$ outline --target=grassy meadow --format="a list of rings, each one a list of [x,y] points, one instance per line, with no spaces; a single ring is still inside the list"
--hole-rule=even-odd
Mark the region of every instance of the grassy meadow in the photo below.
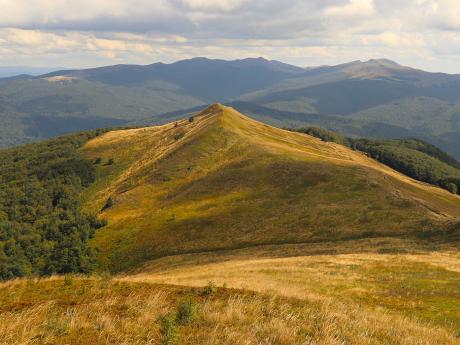
[[[298,298],[302,300],[328,301],[332,304],[345,304],[349,306],[365,306],[375,311],[383,311],[398,315],[402,315],[412,320],[426,324],[442,327],[453,334],[460,336],[460,255],[457,250],[431,250],[427,247],[392,239],[380,239],[372,241],[364,240],[354,243],[344,243],[318,248],[302,245],[288,245],[273,249],[263,248],[207,254],[195,254],[161,259],[150,263],[122,279],[128,281],[137,281],[194,286],[205,286],[210,280],[220,285],[260,292],[267,294]],[[376,250],[359,250],[368,245]],[[349,251],[345,252],[343,247],[349,247]]]
[[[162,126],[112,131],[91,139],[78,152],[95,163],[96,181],[83,191],[83,211],[97,215],[108,224],[97,231],[90,245],[98,252],[99,273],[86,276],[73,275],[0,281],[0,345],[21,344],[130,344],[353,345],[460,345],[460,197],[439,188],[413,180],[360,153],[334,143],[326,143],[307,135],[281,130],[256,122],[227,107],[215,105],[194,117]]]
[[[25,279],[0,284],[0,344],[189,344],[278,344],[282,345],[301,344],[320,344],[324,345],[341,344],[402,344],[406,345],[437,344],[458,344],[458,339],[446,329],[377,309],[358,304],[334,303],[327,299],[297,299],[230,289],[209,285],[202,288],[189,288],[130,282],[121,282],[106,276],[87,278],[70,277],[39,280]]]

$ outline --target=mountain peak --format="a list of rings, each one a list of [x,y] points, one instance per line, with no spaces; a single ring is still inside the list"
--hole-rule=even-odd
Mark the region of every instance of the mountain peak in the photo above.
[[[222,113],[229,108],[219,103],[214,103],[206,108],[197,115],[200,116],[208,116],[215,115],[219,113]]]
[[[412,69],[401,65],[391,60],[382,58],[380,59],[372,59],[365,61],[357,61],[349,64],[339,65],[341,71],[346,73],[350,76],[354,78],[359,78],[370,79],[386,77],[396,77],[403,71],[407,71]]]
[[[101,255],[108,258],[110,267],[114,270],[127,269],[150,259],[169,255],[263,244],[279,243],[280,239],[289,243],[344,239],[354,236],[366,236],[370,229],[376,234],[386,236],[403,232],[410,234],[420,229],[420,222],[434,212],[454,218],[460,215],[458,198],[445,191],[416,182],[349,148],[332,143],[326,143],[310,136],[275,128],[251,119],[231,108],[220,104],[212,104],[191,121],[184,120],[158,127],[149,127],[107,133],[88,142],[83,149],[84,156],[91,161],[100,157],[105,160],[112,158],[124,165],[105,166],[101,169],[112,169],[99,189],[90,191],[87,199],[92,201],[86,207],[100,211],[110,196],[114,201],[114,206],[101,212],[109,225],[98,231],[95,239],[102,249]],[[359,221],[346,215],[369,213],[369,204],[374,206],[372,216]],[[334,228],[330,230],[324,209],[330,210],[327,217],[333,217]],[[132,240],[133,246],[122,246],[123,240],[128,233]],[[399,206],[406,198],[411,201]],[[388,218],[388,211],[396,216]]]
[[[402,66],[394,61],[385,58],[382,58],[378,59],[371,59],[364,63],[370,64],[374,64],[387,67],[400,67]]]

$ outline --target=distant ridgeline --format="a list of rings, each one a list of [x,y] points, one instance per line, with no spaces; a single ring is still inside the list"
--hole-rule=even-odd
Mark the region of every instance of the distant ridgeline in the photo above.
[[[349,138],[332,131],[317,127],[308,127],[295,130],[296,131],[314,136],[324,141],[334,142],[363,152],[380,162],[408,176],[420,181],[436,185],[449,191],[454,194],[460,194],[460,163],[455,159],[435,146],[421,140],[415,139],[379,139]]]
[[[78,150],[86,141],[101,134],[107,130],[96,130],[62,137],[38,143],[0,151],[0,279],[6,279],[33,274],[42,275],[57,273],[80,272],[84,273],[89,272],[94,268],[95,262],[93,250],[89,247],[89,239],[93,236],[95,229],[103,225],[95,216],[83,214],[80,210],[79,192],[95,180],[95,165],[79,155]]]

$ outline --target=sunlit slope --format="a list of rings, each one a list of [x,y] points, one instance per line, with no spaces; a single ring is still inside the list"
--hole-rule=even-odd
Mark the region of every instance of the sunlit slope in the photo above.
[[[93,244],[100,249],[100,262],[115,271],[126,269],[148,260],[166,255],[234,248],[266,244],[333,241],[343,239],[386,236],[421,236],[442,235],[452,230],[451,224],[460,216],[460,198],[440,189],[414,181],[362,155],[339,145],[325,143],[306,135],[286,131],[268,126],[247,118],[230,108],[214,105],[195,117],[194,121],[184,120],[163,126],[110,132],[89,142],[82,151],[90,159],[102,158],[96,183],[85,195],[87,208],[93,211],[101,211],[109,197],[113,199],[113,206],[100,212],[100,216],[108,220],[108,226],[98,231]],[[113,158],[113,164],[104,163]]]

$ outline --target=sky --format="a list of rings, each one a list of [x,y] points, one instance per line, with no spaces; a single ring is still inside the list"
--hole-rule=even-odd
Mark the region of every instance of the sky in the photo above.
[[[403,64],[431,71],[460,73],[460,0],[455,0],[0,0],[0,67],[24,66],[36,68],[82,68],[122,63],[145,64],[161,61],[167,63],[191,57],[202,56],[211,58],[236,59],[250,57],[261,57],[278,60],[300,66],[314,66],[375,58],[388,58]]]

